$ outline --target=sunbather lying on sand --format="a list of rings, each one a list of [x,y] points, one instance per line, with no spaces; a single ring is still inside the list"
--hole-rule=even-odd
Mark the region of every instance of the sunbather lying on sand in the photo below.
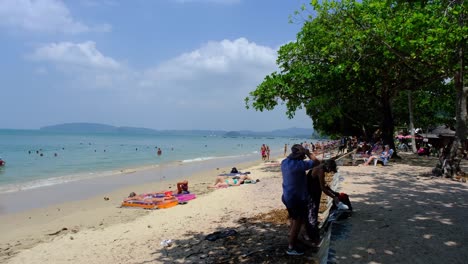
[[[242,184],[246,181],[253,181],[249,176],[245,175],[242,175],[238,177],[230,177],[218,176],[216,179],[215,183],[213,185],[206,187],[209,188],[226,188],[232,186],[238,186]],[[256,182],[258,181],[260,180],[256,180]]]

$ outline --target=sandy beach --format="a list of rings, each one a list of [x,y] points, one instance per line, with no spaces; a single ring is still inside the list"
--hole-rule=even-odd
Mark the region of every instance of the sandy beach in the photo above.
[[[253,178],[261,181],[257,183],[209,191],[206,186],[212,183],[217,174],[231,169],[224,167],[189,176],[190,190],[198,195],[197,199],[169,209],[147,210],[119,208],[121,200],[132,191],[139,192],[175,188],[175,181],[124,188],[105,195],[111,199],[107,202],[101,196],[8,215],[1,217],[0,259],[1,263],[240,263],[317,263],[317,257],[313,252],[301,257],[290,257],[285,254],[288,228],[285,209],[280,199],[282,178],[279,166],[256,162],[236,165],[244,171],[250,171]],[[468,214],[468,184],[447,179],[430,177],[428,173],[435,164],[435,158],[421,158],[405,155],[402,160],[393,160],[389,166],[339,166],[339,173],[342,178],[341,190],[349,194],[354,208],[354,213],[351,218],[333,223],[329,259],[330,263],[464,263],[468,256],[466,241],[468,227],[464,223]],[[234,235],[211,241],[205,240],[206,236],[216,231],[223,232],[232,231]],[[164,247],[161,242],[170,239],[172,243],[171,247]]]
[[[185,205],[165,210],[148,210],[128,208],[120,208],[121,201],[132,192],[140,193],[153,191],[176,190],[176,180],[170,179],[138,185],[131,185],[111,192],[81,200],[57,204],[45,208],[33,209],[18,213],[0,215],[0,231],[2,235],[0,239],[0,260],[17,261],[10,256],[20,257],[16,253],[26,249],[62,238],[69,240],[90,231],[104,231],[111,227],[132,228],[120,226],[127,224],[136,224],[148,217],[147,222],[144,226],[146,230],[161,232],[157,234],[149,232],[155,240],[151,242],[156,248],[160,248],[160,241],[181,236],[180,227],[186,228],[188,223],[203,227],[205,229],[214,229],[209,221],[203,223],[200,219],[207,219],[216,218],[229,207],[236,208],[226,203],[230,200],[239,207],[254,205],[250,203],[235,203],[243,194],[232,194],[243,189],[252,189],[266,183],[262,181],[256,185],[252,184],[234,188],[216,190],[208,189],[207,186],[213,184],[217,174],[229,172],[233,166],[248,172],[250,168],[254,169],[260,162],[254,162],[247,162],[226,167],[215,167],[192,174],[186,172],[191,192],[197,194],[198,198]],[[257,179],[268,178],[268,166],[267,171],[252,171],[251,176]],[[48,262],[57,263],[65,260],[40,259],[34,256],[34,262]],[[268,201],[262,203],[268,208],[275,208],[275,204],[268,205]],[[85,260],[80,257],[75,263],[81,263]],[[109,261],[97,261],[97,263],[106,263]],[[267,193],[277,193],[276,189]],[[29,262],[21,259],[20,263]],[[107,202],[103,197],[109,197]],[[145,174],[152,174],[150,170]],[[128,263],[126,260],[120,263]],[[164,225],[165,229],[161,229]]]

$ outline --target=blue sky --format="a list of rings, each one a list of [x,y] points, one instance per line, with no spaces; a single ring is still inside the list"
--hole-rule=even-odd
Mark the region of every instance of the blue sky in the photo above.
[[[270,112],[260,112],[245,109],[244,99],[263,79],[266,75],[276,70],[277,48],[294,39],[302,25],[288,23],[288,18],[307,0],[134,0],[130,1],[104,0],[0,0],[0,40],[1,44],[0,81],[0,128],[16,128],[27,129],[67,122],[91,122],[122,126],[132,126],[159,129],[212,129],[235,130],[248,129],[258,131],[295,127],[311,127],[312,123],[303,110],[298,111],[295,118],[289,121],[282,107]]]

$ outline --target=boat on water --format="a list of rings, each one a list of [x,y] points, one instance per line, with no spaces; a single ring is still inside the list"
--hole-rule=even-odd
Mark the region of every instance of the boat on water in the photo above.
[[[0,166],[4,166],[6,163],[0,156]]]

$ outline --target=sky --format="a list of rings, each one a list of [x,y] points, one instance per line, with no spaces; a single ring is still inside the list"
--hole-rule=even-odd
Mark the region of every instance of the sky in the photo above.
[[[169,129],[247,130],[264,131],[294,127],[311,128],[313,123],[303,110],[298,110],[294,119],[288,119],[283,105],[272,111],[259,112],[245,107],[244,98],[260,84],[265,76],[277,70],[276,60],[279,47],[295,39],[302,26],[300,22],[289,24],[289,18],[307,0],[66,0],[0,0],[0,128],[35,129],[43,126],[74,122],[100,123],[117,126],[147,127],[160,130]]]

